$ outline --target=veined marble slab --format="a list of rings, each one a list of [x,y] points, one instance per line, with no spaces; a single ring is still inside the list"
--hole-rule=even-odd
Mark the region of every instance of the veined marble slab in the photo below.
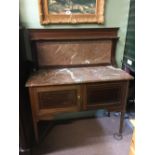
[[[26,84],[27,87],[42,86],[55,85],[72,84],[76,84],[94,82],[110,81],[125,80],[129,80],[134,78],[124,71],[118,68],[116,68],[112,66],[98,66],[96,67],[86,67],[70,68],[52,69],[43,69],[36,72],[32,75],[31,75]]]
[[[105,41],[85,41],[79,42],[81,41],[75,42],[77,41],[71,42],[39,42],[36,44],[37,48],[37,52],[38,64],[40,66],[44,66],[71,65],[91,64],[96,64],[111,63],[111,57],[112,45],[112,41],[108,40],[103,40]]]

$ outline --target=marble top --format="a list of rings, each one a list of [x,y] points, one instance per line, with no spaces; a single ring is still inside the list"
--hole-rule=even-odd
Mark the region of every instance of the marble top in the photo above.
[[[87,83],[94,82],[100,82],[113,81],[126,80],[130,80],[134,78],[127,73],[119,68],[116,68],[112,66],[98,66],[96,67],[82,67],[70,68],[48,69],[44,69],[37,71],[31,75],[26,84],[27,87],[44,86],[54,85],[73,84]]]

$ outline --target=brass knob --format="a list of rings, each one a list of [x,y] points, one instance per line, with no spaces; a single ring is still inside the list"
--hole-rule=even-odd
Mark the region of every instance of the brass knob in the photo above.
[[[80,95],[79,96],[78,94],[77,99],[80,100]]]

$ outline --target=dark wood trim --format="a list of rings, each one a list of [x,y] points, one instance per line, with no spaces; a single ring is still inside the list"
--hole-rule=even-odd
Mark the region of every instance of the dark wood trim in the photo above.
[[[113,40],[112,45],[111,59],[111,64],[116,67],[117,67],[115,59],[115,54],[117,42],[119,40]]]
[[[30,45],[31,43],[31,50],[32,58],[35,71],[36,70],[38,70],[39,69],[38,64],[38,57],[36,49],[36,45],[35,42],[31,42]]]
[[[74,40],[74,39],[78,40],[87,39],[109,39],[117,39],[117,33],[119,29],[119,28],[89,28],[85,29],[28,29],[29,33],[29,36],[30,40],[65,40],[69,39]]]
[[[53,87],[58,86],[73,86],[71,85],[78,86],[76,85],[84,86],[85,83],[85,85],[90,84],[88,85],[95,84],[99,84],[106,83],[119,82],[120,83],[125,82],[129,80],[134,80],[132,78],[130,79],[119,80],[115,80],[103,81],[105,82],[101,81],[100,81],[95,82],[97,81],[93,82],[89,83],[91,82],[77,83],[64,84],[62,85],[58,84],[52,85]],[[51,85],[46,84],[48,85],[42,86],[32,86],[28,88],[31,89],[29,88],[43,87],[45,88],[51,86]]]

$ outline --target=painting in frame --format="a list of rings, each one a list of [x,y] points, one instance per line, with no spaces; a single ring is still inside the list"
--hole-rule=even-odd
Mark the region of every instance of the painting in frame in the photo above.
[[[39,8],[40,22],[41,24],[62,23],[70,23],[74,24],[83,23],[96,23],[100,24],[104,22],[104,1],[106,0],[38,0],[39,4]]]

